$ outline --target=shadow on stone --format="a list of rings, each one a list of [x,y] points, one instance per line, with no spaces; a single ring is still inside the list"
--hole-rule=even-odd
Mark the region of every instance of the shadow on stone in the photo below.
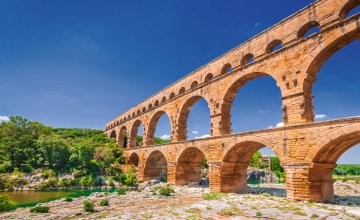
[[[286,189],[279,187],[266,186],[258,185],[248,185],[248,193],[253,194],[259,195],[262,194],[268,194],[272,196],[281,197],[286,197]]]
[[[335,195],[335,200],[334,204],[339,205],[351,206],[358,207],[360,206],[360,196],[345,196]]]

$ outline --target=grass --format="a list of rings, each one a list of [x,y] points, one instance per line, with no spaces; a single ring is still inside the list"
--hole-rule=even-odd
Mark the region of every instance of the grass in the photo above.
[[[259,211],[256,212],[256,217],[262,217],[263,215],[263,213]]]
[[[225,196],[227,194],[219,193],[206,193],[202,195],[202,198],[206,200],[217,200]]]
[[[310,218],[315,219],[313,218],[318,218],[320,216],[316,214],[312,214]]]
[[[94,207],[95,209],[95,203],[93,201],[87,200],[85,201],[84,201],[83,205],[84,211],[89,212],[93,212],[95,211]]]
[[[68,202],[72,202],[74,200],[70,197],[66,197],[65,196],[64,201]]]
[[[31,214],[32,213],[48,213],[49,211],[49,207],[47,206],[37,206],[30,209]]]
[[[304,212],[297,210],[299,211],[295,211],[294,214],[297,215],[302,216],[306,216],[308,215]]]
[[[109,200],[108,199],[104,199],[100,201],[100,205],[103,206],[108,206],[109,204]]]

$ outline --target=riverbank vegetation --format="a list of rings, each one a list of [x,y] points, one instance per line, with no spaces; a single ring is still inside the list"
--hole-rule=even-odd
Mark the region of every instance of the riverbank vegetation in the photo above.
[[[107,138],[105,134],[101,130],[81,129],[53,128],[18,116],[10,118],[9,122],[2,122],[0,125],[0,190],[19,188],[24,187],[32,183],[35,189],[41,189],[75,187],[83,187],[102,186],[107,183],[116,181],[123,185],[132,186],[137,182],[134,168],[127,173],[122,172],[122,166],[125,162],[125,158],[122,151],[118,146],[113,139]]]

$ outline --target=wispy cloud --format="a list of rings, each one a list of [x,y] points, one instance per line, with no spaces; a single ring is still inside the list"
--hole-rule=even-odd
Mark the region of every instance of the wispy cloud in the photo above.
[[[255,22],[254,28],[259,28],[261,25],[260,21],[259,23],[258,21],[256,24]]]
[[[194,130],[193,129],[192,134],[198,134],[200,132],[195,130]]]
[[[0,116],[0,122],[5,121],[6,121],[6,122],[10,120],[9,117],[5,116]]]
[[[171,135],[167,134],[162,135],[160,138],[166,140],[170,140],[171,139]]]
[[[318,119],[322,119],[327,117],[327,115],[325,114],[316,114],[315,116],[315,120]]]
[[[196,136],[195,139],[200,139],[210,137],[212,136],[210,134],[206,134],[201,136]]]

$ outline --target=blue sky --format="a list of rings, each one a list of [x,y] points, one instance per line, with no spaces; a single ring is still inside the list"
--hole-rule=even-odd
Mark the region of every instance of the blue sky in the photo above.
[[[0,2],[0,116],[18,115],[56,127],[75,127],[103,129],[105,123],[173,82],[300,9],[311,3],[311,0],[295,1],[278,0],[275,5],[272,1],[258,1],[197,1],[185,0],[163,1],[119,1],[115,0],[101,1],[83,0],[71,1],[67,0],[57,1],[35,0],[31,1],[5,0]],[[314,87],[314,103],[316,114],[324,116],[320,120],[359,115],[360,82],[357,61],[360,48],[360,42],[355,42],[333,56],[320,71],[317,82]],[[237,132],[274,126],[282,120],[280,93],[272,78],[262,77],[248,83],[236,96],[232,113],[233,131]],[[209,111],[205,101],[198,101],[190,113],[188,124],[189,139],[209,134]],[[354,147],[345,154],[340,162],[359,163],[360,147]],[[156,136],[170,135],[170,128],[166,117],[161,117]]]

